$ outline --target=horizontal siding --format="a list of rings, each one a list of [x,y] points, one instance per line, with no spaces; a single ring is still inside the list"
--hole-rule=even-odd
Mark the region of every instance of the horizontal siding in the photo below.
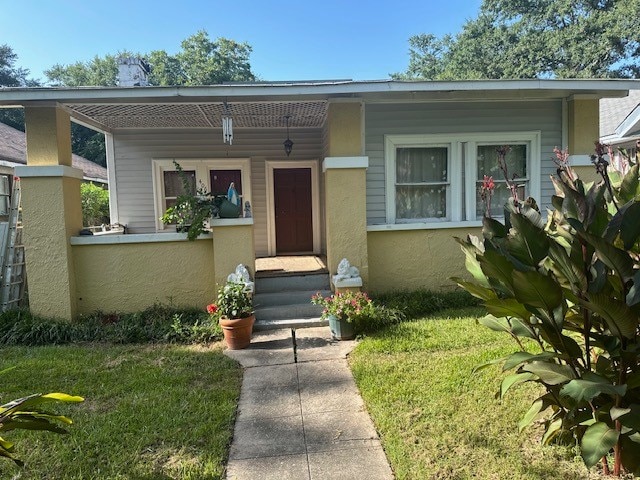
[[[473,102],[401,104],[367,104],[365,116],[365,147],[369,160],[369,167],[367,171],[367,220],[369,224],[386,223],[384,136],[402,134],[452,134],[486,132],[541,131],[541,198],[537,200],[543,209],[550,205],[553,187],[549,177],[555,172],[553,148],[561,146],[562,136],[561,100],[517,102]]]
[[[119,130],[114,133],[114,152],[118,202],[119,222],[126,225],[131,233],[155,233],[154,205],[152,171],[152,159],[171,158],[197,158],[208,159],[251,158],[251,181],[256,255],[267,255],[265,160],[286,160],[282,143],[287,135],[282,129],[238,129],[234,131],[234,145],[224,145],[219,131],[196,129],[186,129],[176,130],[160,129],[155,130]],[[320,129],[293,129],[290,136],[294,144],[290,160],[322,159],[322,133]]]

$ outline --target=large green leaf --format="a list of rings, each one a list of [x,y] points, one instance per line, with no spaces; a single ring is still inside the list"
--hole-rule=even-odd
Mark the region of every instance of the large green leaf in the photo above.
[[[497,280],[506,292],[513,293],[512,278],[512,274],[514,267],[506,258],[496,251],[487,249],[484,254],[478,260],[481,269],[483,273],[487,277]]]
[[[587,286],[587,279],[580,265],[576,265],[571,259],[564,247],[553,241],[551,241],[548,256],[552,260],[550,268],[557,277],[566,279],[567,282],[574,288],[582,290]]]
[[[602,394],[606,394],[614,397],[617,395],[624,396],[627,388],[626,385],[613,385],[604,378],[600,377],[597,379],[590,380],[582,379],[575,379],[564,385],[560,391],[561,395],[569,396],[577,402],[590,401]]]
[[[465,254],[465,266],[467,270],[480,285],[487,288],[490,286],[486,277],[482,270],[478,261],[477,256],[480,253],[471,240],[469,235],[469,239],[465,241],[457,237],[453,238],[460,244],[461,248]]]
[[[450,279],[456,283],[465,290],[473,296],[482,300],[486,300],[495,299],[496,295],[494,291],[490,289],[474,283],[465,280],[459,277],[451,277]]]
[[[478,319],[477,321],[481,324],[490,329],[494,331],[500,332],[504,332],[511,333],[511,328],[506,318],[502,317],[496,317],[492,315],[485,315],[487,316]]]
[[[603,293],[587,293],[588,300],[578,299],[580,303],[603,318],[612,334],[620,338],[624,337],[629,338],[634,338],[638,324],[638,316],[624,303]]]
[[[571,368],[567,365],[554,363],[550,361],[536,361],[524,365],[522,368],[523,371],[532,373],[538,377],[542,382],[548,385],[558,385],[570,381],[575,378],[575,376]]]
[[[476,373],[489,367],[496,364],[504,362],[505,358],[506,357],[499,357],[501,358],[492,359],[477,365],[472,369],[472,373]]]
[[[581,237],[585,241],[594,247],[597,257],[608,267],[616,272],[626,283],[634,274],[633,265],[633,261],[627,252],[616,247],[602,238],[590,234],[584,231],[577,231],[577,235]]]
[[[494,298],[483,303],[489,313],[497,317],[515,317],[527,320],[531,317],[531,313],[519,302],[515,299],[510,298],[500,299]]]
[[[512,275],[515,297],[521,303],[544,309],[548,312],[551,312],[562,303],[563,299],[562,291],[559,285],[551,277],[543,275],[535,271],[525,272],[513,271]]]
[[[531,424],[538,414],[542,411],[544,403],[542,399],[537,399],[539,400],[534,401],[529,409],[518,423],[518,428],[520,432],[525,428]]]
[[[488,217],[483,217],[482,224],[483,222],[483,236],[488,239],[499,238],[506,238],[508,230],[503,224],[496,220]]]
[[[625,203],[633,200],[640,195],[639,165],[635,165],[631,167],[622,180],[618,194],[620,199]]]
[[[548,360],[552,358],[556,358],[556,354],[553,352],[543,352],[538,354],[534,354],[527,352],[523,351],[519,351],[514,353],[507,357],[504,363],[503,367],[503,371],[505,371],[515,367],[521,364],[539,360],[544,361]]]
[[[620,228],[620,238],[623,240],[624,248],[628,250],[632,248],[632,247],[640,236],[640,202],[635,202],[625,211]]]
[[[562,418],[556,418],[550,422],[547,427],[542,439],[542,444],[547,445],[560,433],[562,425]]]
[[[618,440],[619,436],[619,432],[609,427],[606,423],[601,422],[597,422],[587,428],[582,438],[581,445],[581,455],[586,466],[589,468],[593,466],[614,447]]]
[[[512,386],[529,381],[533,381],[537,379],[536,375],[526,372],[521,373],[517,373],[506,376],[503,380],[500,391],[500,397],[503,397]]]
[[[626,299],[626,304],[630,306],[637,305],[640,301],[640,270],[634,274],[633,279],[633,284],[629,290]]]
[[[620,438],[621,446],[621,455],[622,463],[625,469],[626,470],[636,476],[640,475],[640,444],[636,442],[630,437],[623,436]]]
[[[514,228],[510,232],[507,242],[507,249],[511,255],[524,264],[535,268],[547,255],[549,244],[549,240],[543,230],[531,223],[531,221],[522,215],[515,213],[511,215],[511,221]]]

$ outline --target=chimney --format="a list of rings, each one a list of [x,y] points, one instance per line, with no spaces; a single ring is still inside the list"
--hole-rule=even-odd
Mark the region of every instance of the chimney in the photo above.
[[[118,57],[118,86],[122,87],[145,86],[149,86],[148,75],[150,70],[149,65],[143,60],[136,57]]]

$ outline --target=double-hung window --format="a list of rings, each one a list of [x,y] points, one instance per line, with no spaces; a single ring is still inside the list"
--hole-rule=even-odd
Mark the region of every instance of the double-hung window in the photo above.
[[[445,225],[480,220],[485,210],[479,195],[479,188],[485,175],[493,177],[496,187],[491,204],[491,216],[502,216],[503,206],[510,194],[497,158],[497,148],[508,146],[505,159],[509,176],[517,186],[519,196],[523,199],[530,195],[539,199],[540,189],[540,132],[505,132],[432,135],[385,135],[385,196],[387,223],[395,224],[420,223]]]
[[[170,206],[175,205],[178,196],[185,193],[195,194],[197,189],[202,188],[206,191],[216,195],[227,194],[230,184],[233,183],[235,189],[243,204],[247,201],[251,202],[250,177],[250,159],[244,159],[221,160],[215,159],[175,159],[180,165],[188,181],[189,187],[189,192],[185,192],[183,178],[176,170],[173,159],[153,159],[153,180],[156,226],[156,230],[162,230],[166,227],[159,219]]]

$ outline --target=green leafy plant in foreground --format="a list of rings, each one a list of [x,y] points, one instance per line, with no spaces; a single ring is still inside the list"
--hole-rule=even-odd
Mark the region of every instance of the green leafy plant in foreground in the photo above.
[[[623,171],[608,172],[603,147],[598,144],[593,160],[602,181],[586,186],[566,163],[567,153],[558,151],[557,174],[553,179],[556,192],[552,199],[553,208],[545,222],[532,198],[521,202],[513,184],[504,172],[513,195],[505,206],[504,224],[485,215],[481,239],[470,235],[466,240],[457,239],[466,255],[466,266],[474,281],[454,278],[459,285],[482,301],[489,314],[479,322],[493,330],[506,332],[517,342],[520,351],[488,363],[503,363],[504,371],[515,369],[502,383],[499,394],[503,396],[512,386],[533,381],[544,386],[545,393],[536,399],[518,425],[521,430],[531,424],[541,412],[547,412],[543,442],[578,443],[585,464],[590,468],[601,460],[604,474],[610,474],[608,457],[613,451],[613,474],[620,476],[624,469],[637,475],[640,471],[640,169],[637,160],[628,159]]]
[[[69,433],[58,424],[71,424],[72,420],[65,416],[53,414],[41,409],[40,405],[49,401],[70,402],[81,402],[85,400],[81,397],[68,395],[64,393],[51,393],[47,394],[33,394],[10,402],[0,407],[0,432],[7,432],[18,429],[48,431],[60,434]],[[13,460],[19,466],[25,465],[15,454],[15,445],[0,436],[0,456]]]

